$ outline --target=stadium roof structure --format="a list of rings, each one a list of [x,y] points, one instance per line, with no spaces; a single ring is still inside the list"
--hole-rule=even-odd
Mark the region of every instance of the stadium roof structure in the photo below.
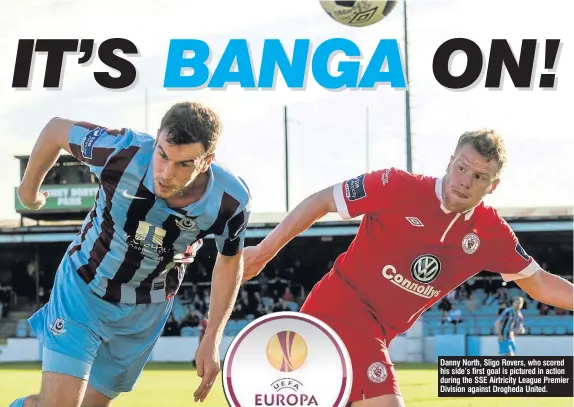
[[[15,243],[32,243],[71,242],[76,236],[82,225],[82,221],[66,221],[38,222],[23,218],[11,220],[0,221],[0,244]],[[519,207],[517,208],[502,208],[498,209],[499,214],[506,220],[515,232],[573,232],[573,207]],[[313,237],[351,236],[357,232],[361,217],[352,220],[344,221],[337,214],[333,213],[326,216],[302,234],[302,236]],[[249,227],[247,231],[247,238],[263,238],[285,217],[285,213],[253,213],[250,218]]]

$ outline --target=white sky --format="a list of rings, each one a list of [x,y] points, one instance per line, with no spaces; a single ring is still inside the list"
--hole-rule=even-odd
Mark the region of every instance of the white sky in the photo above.
[[[149,89],[149,132],[154,135],[163,114],[171,104],[183,100],[199,100],[217,109],[224,122],[225,130],[217,157],[247,181],[253,194],[253,212],[282,212],[284,208],[284,158],[282,105],[289,104],[290,162],[290,186],[292,207],[314,191],[366,171],[365,112],[370,109],[369,170],[391,166],[406,168],[405,148],[404,91],[382,86],[376,91],[328,91],[319,87],[310,73],[306,91],[288,91],[280,78],[274,91],[247,91],[230,84],[226,91],[179,91],[162,89],[169,42],[173,38],[194,38],[206,41],[212,48],[212,73],[230,38],[245,38],[249,41],[255,73],[259,68],[264,38],[279,38],[288,50],[297,38],[309,38],[315,47],[329,38],[342,37],[355,41],[368,61],[380,38],[396,38],[404,46],[402,5],[398,6],[387,20],[366,28],[349,28],[330,20],[316,0],[202,1],[101,0],[29,0],[25,2],[4,2],[0,7],[0,147],[0,189],[6,198],[0,202],[0,218],[15,218],[13,189],[19,183],[19,169],[14,154],[29,154],[42,127],[53,116],[89,121],[110,127],[130,127],[146,132],[144,94]],[[493,126],[506,137],[510,163],[499,188],[487,202],[496,206],[553,206],[572,205],[574,132],[572,126],[574,78],[574,34],[567,0],[458,1],[411,0],[408,7],[410,88],[412,97],[413,171],[436,175],[443,173],[458,136],[465,130]],[[455,37],[466,37],[479,44],[487,58],[491,39],[507,38],[516,51],[524,38],[561,38],[563,43],[558,66],[559,85],[556,91],[515,90],[508,75],[503,90],[491,91],[484,89],[484,77],[479,85],[462,93],[443,89],[432,74],[432,58],[440,43]],[[91,74],[106,67],[97,62],[81,68],[74,57],[68,57],[62,91],[41,89],[46,57],[37,55],[30,91],[10,89],[18,38],[93,38],[99,42],[112,37],[127,37],[139,47],[140,57],[130,58],[139,71],[138,84],[125,92],[101,89]],[[535,84],[543,70],[544,45],[540,45]],[[453,60],[454,74],[460,73],[466,57],[460,56]]]

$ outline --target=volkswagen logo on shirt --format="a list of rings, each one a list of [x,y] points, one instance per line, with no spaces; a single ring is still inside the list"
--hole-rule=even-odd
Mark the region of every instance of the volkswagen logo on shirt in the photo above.
[[[411,272],[412,276],[417,282],[425,284],[431,283],[439,275],[441,268],[441,264],[439,259],[435,256],[429,254],[425,254],[420,256],[415,259],[411,266]]]

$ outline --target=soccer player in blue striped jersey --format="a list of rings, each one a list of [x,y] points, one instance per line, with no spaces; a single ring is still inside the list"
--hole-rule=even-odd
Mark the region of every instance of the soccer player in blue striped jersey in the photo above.
[[[523,317],[521,310],[525,301],[521,296],[514,299],[512,306],[507,308],[500,314],[495,323],[495,328],[498,336],[499,346],[499,352],[500,356],[513,356],[516,352],[515,333],[524,334]]]
[[[40,209],[48,196],[40,191],[41,182],[63,149],[88,166],[100,183],[94,206],[61,261],[49,302],[30,318],[30,324],[43,346],[43,376],[40,394],[19,399],[12,406],[100,407],[109,405],[120,393],[132,390],[171,312],[174,299],[187,268],[204,238],[213,234],[218,252],[213,272],[210,308],[210,324],[196,353],[197,371],[202,380],[194,395],[196,401],[205,399],[220,369],[219,347],[225,327],[236,299],[243,272],[242,252],[250,210],[250,194],[245,182],[214,161],[216,147],[221,131],[221,124],[215,112],[199,103],[175,104],[164,116],[156,138],[130,129],[113,130],[87,123],[55,118],[46,125],[36,143],[18,192],[21,202],[29,208]]]

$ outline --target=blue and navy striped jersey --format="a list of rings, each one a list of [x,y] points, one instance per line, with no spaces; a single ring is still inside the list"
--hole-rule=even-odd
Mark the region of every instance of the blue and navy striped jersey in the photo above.
[[[130,129],[112,130],[82,122],[75,125],[69,134],[69,144],[74,157],[86,164],[100,181],[99,188],[93,208],[84,221],[81,230],[69,247],[60,266],[65,271],[74,271],[100,296],[109,302],[135,304],[162,302],[176,294],[188,265],[174,261],[174,256],[189,251],[194,244],[209,234],[214,236],[218,252],[227,256],[235,255],[243,248],[251,201],[248,187],[242,179],[234,175],[214,161],[208,171],[209,179],[206,191],[200,199],[187,207],[174,209],[168,207],[167,202],[154,194],[152,162],[155,138]]]
[[[515,332],[519,329],[523,319],[521,311],[517,312],[515,311],[514,307],[508,307],[500,314],[497,320],[499,321],[502,335],[505,339],[509,339],[511,332]]]

